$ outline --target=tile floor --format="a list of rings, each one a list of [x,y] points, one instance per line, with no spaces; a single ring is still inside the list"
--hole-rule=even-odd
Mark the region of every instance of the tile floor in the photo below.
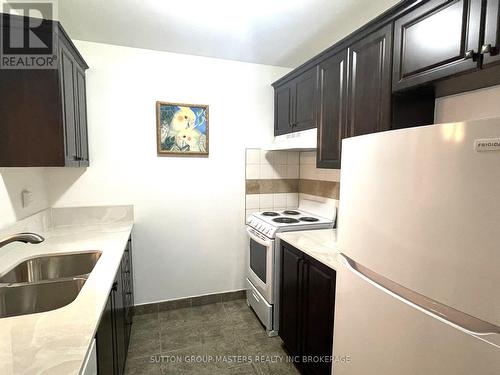
[[[127,361],[125,375],[204,374],[221,374],[261,375],[276,374],[291,375],[299,373],[293,364],[288,361],[280,337],[269,338],[257,318],[247,305],[245,299],[226,302],[139,315],[135,315]],[[252,359],[250,364],[248,358]]]

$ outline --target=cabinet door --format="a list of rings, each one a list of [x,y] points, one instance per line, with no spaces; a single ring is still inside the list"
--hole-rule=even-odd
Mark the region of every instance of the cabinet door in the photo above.
[[[292,132],[291,107],[291,86],[287,83],[285,85],[275,89],[275,136],[285,134]]]
[[[285,244],[282,247],[281,274],[280,307],[280,322],[279,335],[283,341],[286,348],[293,355],[300,355],[299,334],[300,305],[301,293],[302,264],[303,262],[302,255],[295,249]]]
[[[316,103],[317,79],[318,76],[317,67],[316,67],[304,73],[303,73],[293,81],[292,109],[293,113],[292,123],[295,131],[300,131],[314,128],[317,126],[316,119]]]
[[[481,13],[481,0],[433,0],[415,9],[415,10],[395,21],[395,29],[393,87],[394,91],[422,84],[458,73],[479,68],[476,60],[479,44]]]
[[[391,60],[392,28],[390,24],[352,45],[349,49],[350,71],[349,77],[348,110],[348,136],[356,136],[390,129],[391,113]]]
[[[76,67],[75,71],[76,89],[76,104],[78,111],[77,115],[79,136],[79,152],[80,166],[89,166],[88,138],[87,112],[86,99],[86,90],[85,71],[77,66]]]
[[[116,363],[117,375],[122,375],[124,371],[126,356],[126,349],[125,326],[126,328],[125,319],[125,311],[123,297],[123,279],[120,265],[116,278],[114,290],[114,310],[115,330],[116,352]]]
[[[96,338],[97,361],[98,371],[98,375],[111,375],[115,374],[114,365],[115,364],[114,353],[115,344],[114,333],[113,306],[113,292],[111,292],[102,315],[100,323],[97,331]]]
[[[63,114],[64,132],[65,154],[65,162],[66,166],[79,166],[79,132],[77,124],[77,116],[76,99],[75,95],[76,91],[75,73],[76,67],[76,63],[63,43],[59,43],[60,49],[60,65],[61,94]]]
[[[317,168],[340,168],[341,162],[341,142],[346,130],[347,108],[347,49],[331,57],[319,66],[318,111],[319,115],[317,159]]]
[[[483,54],[483,66],[487,66],[493,63],[500,61],[500,0],[487,0],[486,6],[485,31],[484,42],[481,51]]]
[[[310,356],[322,358],[326,358],[332,355],[335,300],[335,286],[336,276],[334,271],[322,264],[308,257],[307,256],[305,264],[304,271],[302,315],[302,356]],[[331,362],[315,362],[308,361],[301,364],[307,369],[306,374],[317,375],[327,375],[331,374]]]
[[[121,265],[123,284],[123,296],[125,324],[125,351],[127,352],[129,344],[131,329],[133,318],[133,283],[131,251],[131,239],[130,237],[122,259],[122,267]]]

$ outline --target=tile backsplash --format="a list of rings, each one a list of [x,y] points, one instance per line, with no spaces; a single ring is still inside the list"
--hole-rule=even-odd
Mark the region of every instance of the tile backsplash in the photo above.
[[[254,212],[266,210],[278,210],[293,209],[298,207],[298,195],[300,168],[300,153],[287,151],[268,151],[257,149],[246,149],[246,217]]]
[[[308,151],[306,152],[301,152],[300,154],[299,173],[300,179],[304,180],[327,181],[336,182],[340,182],[340,169],[322,169],[316,167],[316,151]]]
[[[321,169],[316,167],[316,152],[300,152],[299,175],[299,193],[330,199],[339,200],[340,178],[340,170],[334,169]]]
[[[246,150],[246,216],[258,211],[273,210],[283,210],[297,208],[299,201],[299,192],[300,159],[299,152],[283,151],[268,151],[250,148]]]
[[[280,210],[297,208],[301,198],[320,200],[333,206],[338,205],[340,183],[340,170],[324,169],[316,168],[316,152],[280,151],[268,151],[257,149],[246,149],[246,217],[254,212],[266,210]]]
[[[246,180],[269,179],[299,179],[299,152],[275,151],[268,151],[257,149],[247,149],[246,158]]]

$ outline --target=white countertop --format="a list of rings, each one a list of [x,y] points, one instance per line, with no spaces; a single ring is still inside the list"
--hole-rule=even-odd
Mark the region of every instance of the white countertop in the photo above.
[[[108,213],[103,215],[103,222],[99,224],[98,215],[88,215],[90,208],[79,212],[76,208],[75,215],[85,213],[89,220],[74,219],[67,209],[61,210],[61,214],[44,214],[55,224],[42,228],[38,228],[38,233],[45,237],[45,241],[37,245],[11,243],[0,250],[0,274],[4,273],[22,261],[33,256],[60,253],[69,253],[93,250],[100,250],[102,254],[75,301],[64,307],[47,312],[0,319],[0,371],[1,375],[18,374],[28,375],[33,374],[64,375],[79,374],[90,345],[94,337],[116,273],[133,226],[133,217],[127,214],[117,220]],[[71,225],[60,225],[62,221]]]
[[[297,231],[278,233],[277,237],[286,242],[332,269],[337,270],[340,265],[340,255],[337,245],[336,229],[323,229],[321,230]]]

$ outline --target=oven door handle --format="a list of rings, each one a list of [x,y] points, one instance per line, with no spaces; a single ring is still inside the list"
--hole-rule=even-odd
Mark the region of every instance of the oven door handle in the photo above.
[[[271,247],[272,245],[272,240],[265,241],[267,240],[262,239],[256,235],[255,235],[251,229],[247,227],[247,229],[246,227],[247,233],[251,239],[263,246],[267,247]]]

